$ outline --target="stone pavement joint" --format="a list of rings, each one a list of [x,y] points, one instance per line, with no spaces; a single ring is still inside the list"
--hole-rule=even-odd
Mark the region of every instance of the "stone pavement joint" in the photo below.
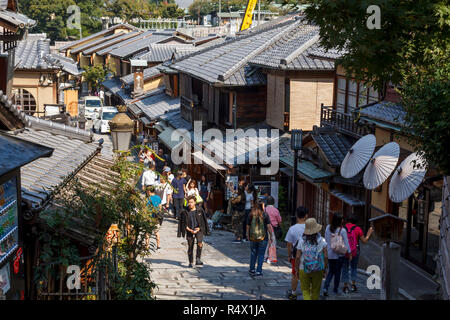
[[[220,230],[213,230],[211,236],[205,237],[202,255],[203,266],[188,267],[186,239],[177,238],[177,220],[170,218],[165,218],[160,230],[161,242],[161,249],[144,258],[150,265],[152,278],[160,288],[155,289],[156,299],[193,300],[203,299],[210,300],[286,300],[286,291],[290,289],[291,269],[287,259],[287,248],[277,248],[278,264],[263,264],[263,277],[253,278],[248,274],[250,255],[250,243],[232,244],[234,237],[231,232]],[[331,286],[327,300],[356,300],[361,299],[368,300],[379,299],[379,290],[368,290],[366,284],[367,276],[363,274],[358,274],[358,291],[354,293],[333,295]],[[299,294],[298,299],[302,299],[303,295]],[[299,284],[297,292],[301,293]],[[342,292],[342,284],[339,291]]]

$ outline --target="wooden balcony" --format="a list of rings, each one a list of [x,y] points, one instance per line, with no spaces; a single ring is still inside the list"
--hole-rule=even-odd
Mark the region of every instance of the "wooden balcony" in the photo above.
[[[192,100],[181,95],[180,102],[180,106],[182,118],[194,125],[194,121],[202,121],[202,126],[204,130],[208,126],[208,112],[200,103],[196,103]]]
[[[343,133],[348,134],[357,138],[361,137],[372,132],[372,128],[364,125],[359,124],[356,117],[352,114],[344,113],[336,111],[333,106],[324,106],[322,103],[321,108],[321,114],[320,123],[321,127],[327,126],[335,128],[338,131]]]

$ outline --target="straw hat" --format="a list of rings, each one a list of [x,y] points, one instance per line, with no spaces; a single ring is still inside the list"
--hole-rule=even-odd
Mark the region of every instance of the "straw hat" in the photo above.
[[[308,218],[305,222],[305,227],[304,234],[307,235],[311,235],[317,233],[322,229],[322,225],[318,224],[315,219],[316,218]]]

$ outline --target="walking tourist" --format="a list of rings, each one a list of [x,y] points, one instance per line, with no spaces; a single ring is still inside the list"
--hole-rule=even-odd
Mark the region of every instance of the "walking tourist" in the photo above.
[[[193,267],[193,252],[194,248],[195,240],[197,241],[196,260],[196,265],[203,265],[203,262],[201,260],[201,256],[203,244],[203,238],[205,235],[209,235],[210,232],[208,224],[206,215],[203,209],[196,204],[196,200],[195,196],[191,196],[187,198],[188,202],[188,208],[182,211],[181,214],[178,226],[178,237],[184,237],[185,233],[188,244],[188,253],[189,267]]]
[[[173,178],[174,180],[174,176],[171,172],[171,168],[167,166],[165,166],[163,170],[163,174],[167,177],[167,181],[170,183],[172,183]]]
[[[162,223],[162,209],[161,200],[160,196],[156,195],[155,192],[155,186],[151,185],[146,188],[148,201],[147,200],[147,205],[150,211],[152,218],[158,219],[155,230],[155,235],[156,239],[157,249],[160,249],[160,237],[159,233],[160,227]]]
[[[138,155],[140,160],[140,162],[144,164],[144,166],[148,166],[151,163],[155,164],[154,163],[154,156],[150,149],[143,147],[140,151]]]
[[[206,213],[208,211],[207,204],[208,199],[209,201],[209,197],[211,190],[211,183],[207,181],[207,179],[205,175],[203,175],[202,174],[201,179],[198,183],[198,189],[203,200],[202,206]]]
[[[325,240],[328,245],[327,248],[328,253],[329,269],[324,285],[323,292],[324,296],[328,296],[328,289],[331,281],[334,277],[334,283],[333,292],[337,295],[339,286],[342,266],[344,259],[346,253],[351,253],[348,241],[346,230],[342,227],[343,221],[342,213],[333,213],[331,224],[326,227],[325,234]],[[351,261],[351,254],[349,257]]]
[[[296,224],[290,227],[286,235],[285,240],[287,244],[288,258],[292,268],[291,273],[292,273],[291,288],[287,293],[288,298],[292,300],[297,300],[297,288],[299,279],[297,270],[295,262],[298,242],[302,238],[305,227],[305,222],[308,217],[308,209],[304,207],[300,206],[296,210]]]
[[[357,291],[356,283],[357,277],[357,269],[360,252],[359,240],[360,242],[367,243],[369,239],[373,232],[373,228],[370,227],[365,237],[361,228],[356,225],[358,218],[356,215],[352,215],[346,220],[348,221],[344,227],[347,233],[349,245],[351,250],[351,260],[347,253],[343,261],[342,272],[342,280],[344,283],[343,292],[348,294],[349,290],[348,286],[349,282],[349,265],[351,270],[350,274],[351,274],[352,285],[350,291],[354,292]]]
[[[310,218],[305,221],[305,229],[302,236],[299,241],[297,246],[296,261],[296,265],[298,272],[304,301],[305,300],[318,300],[324,271],[327,267],[327,250],[325,250],[327,243],[323,237],[319,233],[322,228],[322,225],[318,224],[314,218]]]
[[[155,186],[159,184],[159,178],[155,171],[155,166],[153,163],[149,163],[148,168],[149,169],[143,172],[141,184],[142,186],[142,190],[145,191],[147,186]]]
[[[166,165],[168,161],[167,160],[168,158],[166,154],[165,156],[163,149],[160,148],[158,151],[158,156],[154,158],[156,169],[157,172],[162,173],[163,171],[164,166]]]
[[[160,180],[161,181],[162,195],[161,204],[164,210],[169,211],[170,207],[170,203],[172,202],[173,189],[171,185],[167,180],[167,177],[163,176],[162,176]]]
[[[249,274],[252,276],[262,276],[262,268],[264,260],[264,255],[267,245],[273,241],[272,237],[273,231],[270,223],[270,219],[264,209],[264,205],[262,201],[258,200],[250,212],[247,223],[247,236],[250,242],[251,252]],[[257,269],[254,268],[257,261]]]
[[[175,210],[175,216],[178,220],[179,219],[181,211],[183,210],[183,206],[184,198],[185,194],[186,182],[185,178],[183,178],[183,173],[181,170],[177,172],[177,176],[176,178],[172,180],[172,184],[174,191],[172,196],[174,208]]]
[[[281,233],[281,223],[282,219],[278,209],[274,206],[275,202],[274,198],[270,195],[267,199],[267,204],[265,207],[265,211],[268,215],[270,219],[273,231],[273,235],[272,238],[273,240],[271,244],[267,246],[265,254],[265,260],[268,264],[277,262],[276,247],[276,231]],[[281,238],[281,235],[277,236]]]
[[[238,187],[237,191],[231,199],[229,200],[229,206],[231,202],[232,210],[232,229],[234,233],[235,237],[234,243],[242,243],[243,233],[242,226],[243,220],[245,213],[245,204],[246,200],[245,193],[244,189],[245,189],[245,177],[240,177],[238,181]]]
[[[247,233],[246,230],[248,217],[253,206],[255,201],[257,200],[257,196],[256,191],[254,185],[250,184],[247,184],[244,191],[245,191],[245,198],[246,198],[245,202],[245,206],[243,224],[243,241],[248,241],[247,237]]]

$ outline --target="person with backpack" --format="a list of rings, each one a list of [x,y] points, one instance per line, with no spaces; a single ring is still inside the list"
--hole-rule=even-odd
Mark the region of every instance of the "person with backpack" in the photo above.
[[[233,243],[242,243],[243,233],[243,228],[242,230],[243,221],[245,214],[245,205],[246,201],[245,190],[245,179],[243,176],[239,178],[238,183],[238,187],[237,191],[234,195],[230,200],[232,208],[232,229],[235,236]]]
[[[262,276],[262,268],[264,260],[264,254],[268,243],[273,241],[272,237],[273,231],[270,221],[270,219],[264,209],[264,205],[262,201],[258,200],[250,212],[247,223],[247,237],[250,243],[251,252],[249,274],[252,276]],[[257,269],[254,268],[257,261]]]
[[[357,277],[357,269],[360,251],[359,242],[367,243],[369,239],[373,232],[373,228],[370,227],[365,238],[363,232],[361,228],[356,225],[358,218],[356,215],[353,215],[347,219],[347,223],[344,227],[347,233],[348,237],[349,245],[351,250],[351,254],[347,254],[343,261],[342,272],[342,279],[344,283],[343,292],[348,294],[349,290],[348,286],[349,282],[349,266],[350,264],[351,274],[352,286],[350,290],[353,292],[357,291],[356,283]]]
[[[324,271],[327,267],[328,263],[328,257],[326,247],[327,247],[327,243],[323,237],[319,233],[322,228],[322,225],[318,224],[314,218],[310,218],[305,221],[305,229],[302,236],[299,241],[297,246],[296,261],[296,267],[297,268],[304,300],[318,300]]]
[[[155,194],[155,186],[150,185],[152,186],[147,186],[146,190],[147,194],[147,206],[151,214],[151,218],[156,218],[158,221],[157,225],[156,223],[155,233],[157,248],[158,251],[161,247],[160,246],[160,237],[159,232],[163,219],[162,207],[161,202],[161,197]]]
[[[308,209],[304,207],[300,206],[296,210],[296,224],[295,224],[289,228],[285,238],[285,242],[287,243],[288,257],[289,262],[292,268],[292,272],[291,289],[287,291],[287,295],[288,299],[293,300],[297,300],[297,292],[296,294],[299,279],[297,270],[296,265],[296,258],[297,246],[299,241],[302,237],[305,229],[305,222],[308,217]]]
[[[328,290],[330,282],[334,277],[334,285],[333,292],[337,295],[340,281],[341,270],[344,259],[346,253],[351,253],[351,250],[348,241],[346,230],[342,227],[343,219],[342,214],[338,213],[333,213],[331,224],[326,227],[325,234],[325,240],[328,245],[327,246],[329,266],[329,270],[324,284],[323,295],[328,297]]]

